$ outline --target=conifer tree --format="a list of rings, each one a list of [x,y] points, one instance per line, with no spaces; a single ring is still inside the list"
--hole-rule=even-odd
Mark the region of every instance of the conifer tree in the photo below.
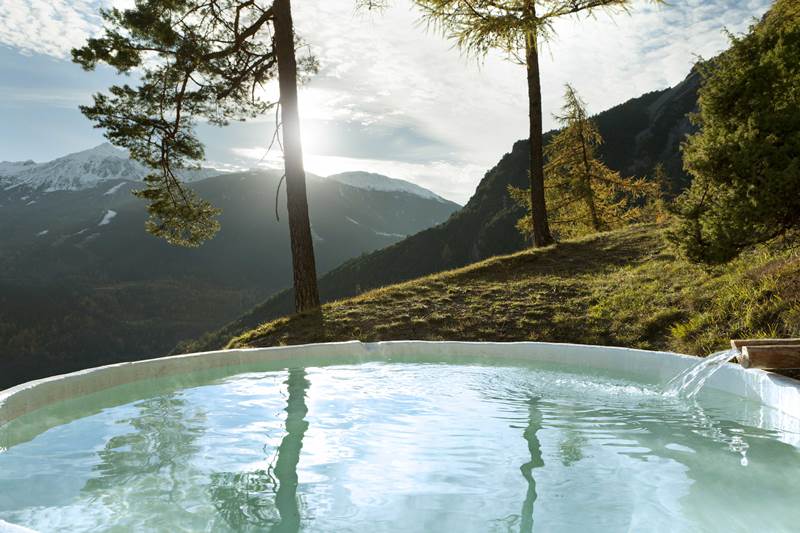
[[[290,0],[137,0],[131,9],[100,10],[106,25],[102,37],[90,38],[84,47],[72,51],[73,60],[89,71],[101,62],[138,79],[138,85],[115,85],[105,94],[95,94],[93,105],[80,107],[84,114],[102,128],[110,142],[128,149],[132,158],[153,169],[145,179],[145,188],[136,194],[148,201],[149,218],[146,229],[176,245],[197,246],[218,232],[217,209],[191,191],[177,176],[180,169],[197,165],[205,155],[193,127],[199,119],[221,127],[232,120],[252,119],[279,105],[280,124],[274,135],[283,148],[294,279],[296,311],[319,307],[314,253],[308,213],[297,101],[297,80],[317,70],[313,57],[297,59]],[[280,91],[279,102],[266,101],[260,88],[277,77]]]
[[[554,116],[563,128],[555,134],[543,151],[546,158],[544,187],[554,233],[560,237],[569,237],[618,228],[641,219],[644,213],[643,206],[647,198],[657,197],[657,184],[641,179],[622,178],[619,173],[608,168],[597,156],[597,150],[603,141],[597,127],[587,114],[585,106],[573,87],[567,85],[562,113]],[[529,191],[510,187],[511,196],[520,204],[529,207]],[[517,225],[524,234],[529,234],[532,228],[532,218],[527,214]]]
[[[648,222],[663,223],[670,219],[673,211],[675,195],[673,191],[675,187],[675,182],[669,175],[663,163],[659,162],[654,166],[650,179],[653,189],[652,194],[647,199],[643,207],[642,220]]]
[[[691,186],[678,200],[679,222],[670,237],[691,260],[713,264],[729,261],[750,246],[787,234],[800,227],[800,4],[795,0],[778,0],[764,18],[743,36],[731,36],[731,48],[713,60],[700,66],[704,80],[699,93],[699,113],[693,117],[700,130],[684,143],[684,167],[693,179]]]
[[[545,246],[553,242],[548,220],[548,210],[544,186],[544,166],[542,116],[542,104],[539,59],[540,45],[553,37],[553,23],[560,18],[582,14],[592,15],[602,10],[613,12],[624,11],[630,7],[632,0],[414,0],[429,21],[447,36],[455,40],[462,49],[482,57],[492,49],[498,49],[508,54],[510,58],[527,67],[530,149],[530,187],[529,191],[532,221],[532,239],[534,247]]]

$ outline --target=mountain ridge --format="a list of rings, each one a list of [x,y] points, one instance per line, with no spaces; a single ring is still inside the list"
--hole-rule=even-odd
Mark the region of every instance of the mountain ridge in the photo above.
[[[352,171],[327,176],[326,178],[348,185],[356,187],[391,192],[395,191],[416,194],[423,197],[438,200],[442,202],[449,202],[449,201],[427,189],[411,182],[371,172],[357,171]]]
[[[48,192],[70,190],[74,191],[90,188],[104,182],[118,180],[141,182],[152,170],[129,157],[128,152],[106,142],[91,148],[64,155],[49,161],[38,163],[32,160],[20,161],[0,161],[0,185],[7,190],[13,188],[23,186]],[[438,195],[427,189],[411,182],[375,173],[360,171],[351,171],[328,176],[325,178],[357,188],[388,192],[403,192],[416,195],[427,199],[435,199],[447,204],[458,205]],[[219,175],[241,172],[258,172],[265,169],[256,168],[245,171],[221,170],[209,167],[179,169],[178,176],[186,182],[195,182]]]
[[[68,154],[46,162],[38,163],[32,161],[16,162],[0,162],[0,178],[4,178],[6,189],[13,187],[23,186],[48,192],[70,190],[75,191],[93,187],[102,182],[121,179],[131,181],[140,181],[153,171],[140,163],[129,158],[127,152],[106,142],[92,148]],[[221,174],[217,169],[182,169],[177,174],[186,181],[195,181]]]

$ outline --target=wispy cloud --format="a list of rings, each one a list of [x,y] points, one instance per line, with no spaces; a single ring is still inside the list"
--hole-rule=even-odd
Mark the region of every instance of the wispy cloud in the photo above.
[[[4,0],[2,5],[3,15],[0,19],[0,42],[16,48],[25,53],[39,53],[59,57],[67,57],[70,49],[81,44],[89,34],[93,33],[100,24],[98,13],[100,3],[83,0]]]
[[[6,106],[26,107],[30,106],[43,105],[66,108],[75,108],[79,105],[88,103],[88,97],[86,91],[52,88],[42,88],[22,91],[16,88],[4,87],[0,86],[0,99]]]

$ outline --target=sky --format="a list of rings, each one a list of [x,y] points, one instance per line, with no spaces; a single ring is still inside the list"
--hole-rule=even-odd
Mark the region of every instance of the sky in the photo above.
[[[381,14],[356,12],[353,0],[293,0],[296,29],[320,61],[321,71],[300,90],[301,124],[307,170],[321,176],[360,169],[412,181],[456,202],[465,203],[482,177],[518,139],[527,137],[528,112],[524,68],[494,53],[481,60],[463,55],[452,42],[425,27],[409,0],[395,0],[392,7]],[[724,30],[740,33],[767,10],[771,0],[670,0],[666,6],[657,6],[635,0],[631,14],[559,21],[554,39],[542,49],[542,88],[546,130],[555,125],[551,115],[559,109],[565,83],[573,84],[593,114],[645,93],[669,87],[683,80],[698,57],[712,57],[728,45]],[[87,74],[69,61],[69,50],[100,30],[99,8],[113,4],[124,7],[129,0],[0,0],[0,160],[47,160],[105,142],[101,132],[79,113],[78,105],[91,102],[91,94],[123,80],[106,67]],[[197,131],[206,145],[207,164],[221,168],[240,169],[281,164],[278,152],[265,153],[275,125],[272,115],[221,129],[201,124]]]

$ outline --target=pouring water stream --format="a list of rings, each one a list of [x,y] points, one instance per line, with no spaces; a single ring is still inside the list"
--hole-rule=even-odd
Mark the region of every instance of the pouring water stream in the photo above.
[[[668,397],[680,397],[691,398],[697,395],[709,378],[725,365],[739,354],[738,350],[732,348],[724,351],[717,352],[708,356],[671,379],[664,388],[663,394]]]
[[[693,399],[709,379],[727,363],[740,354],[737,349],[733,348],[711,354],[672,378],[664,387],[662,393],[665,397]],[[742,466],[747,466],[749,462],[747,457],[748,445],[739,435],[728,439],[724,437],[709,419],[706,423],[709,435],[716,439],[722,438],[727,442],[729,449],[741,455],[740,462]],[[697,415],[705,421],[706,417],[699,405],[695,403],[694,406],[697,411]]]

